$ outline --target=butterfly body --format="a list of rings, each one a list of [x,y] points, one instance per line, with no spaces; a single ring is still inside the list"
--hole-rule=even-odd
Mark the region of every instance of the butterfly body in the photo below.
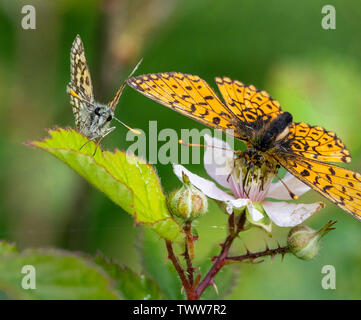
[[[78,128],[88,139],[96,141],[100,139],[115,129],[115,127],[110,127],[110,123],[114,115],[114,113],[107,105],[103,105],[99,103],[95,102],[93,104],[88,106],[88,110],[85,114],[81,116],[81,120],[79,123]]]
[[[282,142],[289,132],[289,128],[292,123],[292,116],[289,112],[284,112],[276,117],[275,119],[265,121],[261,120],[263,126],[256,126],[257,129],[252,131],[249,135],[249,143],[252,147],[261,152],[266,152],[270,150],[280,144],[280,140]]]
[[[129,86],[146,96],[182,114],[208,126],[225,132],[246,143],[247,149],[243,153],[250,165],[259,166],[266,165],[271,170],[277,170],[281,165],[300,180],[357,219],[361,221],[361,174],[335,165],[327,162],[340,162],[347,163],[351,161],[350,153],[336,134],[319,126],[311,126],[302,122],[298,123],[293,121],[291,114],[282,111],[279,102],[271,98],[267,92],[258,90],[252,85],[247,86],[239,81],[224,77],[217,77],[216,82],[225,102],[222,102],[207,82],[195,75],[189,75],[176,72],[167,72],[136,76],[127,81]]]

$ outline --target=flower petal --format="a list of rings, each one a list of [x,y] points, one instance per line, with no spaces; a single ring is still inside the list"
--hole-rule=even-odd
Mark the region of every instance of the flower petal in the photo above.
[[[267,232],[269,236],[272,236],[272,221],[266,213],[261,202],[254,202],[249,206],[247,206],[246,215],[247,219],[249,223],[255,226],[263,229]]]
[[[262,219],[265,216],[254,206],[252,205],[254,204],[251,204],[247,206],[248,211],[252,218],[254,222],[256,222]]]
[[[292,227],[302,223],[305,220],[325,206],[323,202],[319,202],[308,204],[298,204],[283,202],[276,202],[264,201],[262,204],[267,214],[273,222],[277,225],[281,227]]]
[[[233,165],[234,152],[230,146],[225,142],[217,138],[214,138],[205,133],[204,138],[207,146],[210,146],[205,148],[204,159],[204,166],[209,176],[211,177],[221,185],[226,188],[230,189],[230,183],[227,181],[232,171]],[[218,147],[213,149],[212,146]]]
[[[237,199],[235,199],[226,201],[227,205],[226,210],[230,215],[232,213],[234,208],[238,209],[243,207],[247,207],[251,205],[252,205],[252,203],[249,199],[239,198]]]
[[[217,185],[213,182],[203,178],[191,172],[181,165],[173,164],[173,169],[178,178],[182,181],[182,171],[189,177],[190,183],[203,192],[207,196],[213,199],[224,201],[233,200],[234,197],[225,192],[216,186]]]
[[[294,193],[295,195],[300,196],[310,190],[311,188],[309,187],[294,176],[289,173],[288,172],[282,180],[287,187],[288,187],[290,191]],[[292,200],[292,199],[289,193],[285,187],[281,182],[282,181],[279,181],[275,183],[272,183],[267,194],[267,198],[271,198],[279,200]]]

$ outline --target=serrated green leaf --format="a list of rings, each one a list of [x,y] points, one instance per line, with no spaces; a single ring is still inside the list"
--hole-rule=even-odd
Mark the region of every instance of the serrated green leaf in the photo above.
[[[184,235],[180,226],[172,217],[168,210],[165,197],[162,191],[159,180],[153,167],[136,156],[128,155],[124,152],[117,150],[115,152],[103,151],[99,148],[94,156],[93,155],[96,146],[94,142],[89,142],[87,138],[73,129],[68,128],[66,129],[61,128],[49,131],[50,138],[43,140],[28,142],[27,144],[44,150],[50,153],[65,163],[97,188],[103,192],[114,202],[134,217],[136,223],[148,225],[156,232],[163,237],[172,241],[178,241],[182,239]]]
[[[10,254],[17,253],[19,252],[16,246],[13,244],[1,240],[0,243],[0,259]]]
[[[155,282],[148,277],[144,275],[139,275],[134,272],[130,269],[126,267],[121,267],[116,263],[106,258],[101,254],[97,254],[95,258],[95,262],[102,267],[115,282],[115,287],[121,294],[123,298],[130,300],[160,300],[164,299],[164,296]]]
[[[64,251],[53,249],[28,249],[21,253],[6,256],[0,260],[0,290],[13,299],[77,299],[81,300],[96,299],[110,299],[112,300],[120,298],[116,291],[112,285],[112,281],[104,271],[104,270],[94,263],[87,259],[78,255]],[[30,273],[22,273],[23,266],[30,266],[35,267],[35,289],[24,289],[22,286],[22,279]]]

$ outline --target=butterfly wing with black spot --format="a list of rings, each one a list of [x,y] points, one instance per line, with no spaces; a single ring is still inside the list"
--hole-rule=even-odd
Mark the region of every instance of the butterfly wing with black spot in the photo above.
[[[215,80],[222,95],[227,105],[238,118],[243,122],[252,127],[252,124],[261,120],[267,122],[273,120],[283,113],[280,106],[279,102],[271,98],[267,92],[258,90],[252,85],[246,86],[241,82],[237,80],[233,80],[227,77],[217,77]]]
[[[70,58],[71,74],[71,80],[67,88],[68,93],[70,93],[70,101],[73,107],[73,111],[77,128],[79,129],[86,120],[89,114],[89,109],[92,106],[86,102],[92,103],[94,102],[93,89],[90,74],[85,55],[84,48],[83,44],[79,35],[77,35],[73,43],[71,50]],[[71,89],[75,94],[71,94]],[[81,99],[77,98],[76,96],[77,94]]]
[[[280,153],[273,155],[275,159],[293,175],[328,199],[359,220],[361,220],[361,174],[337,166],[332,164],[322,162],[318,160],[312,159],[290,154],[289,153],[285,154]]]
[[[232,80],[226,77],[215,79],[226,104],[222,103],[206,82],[197,76],[186,75],[179,73],[162,73],[145,75],[133,78],[128,81],[129,85],[146,96],[181,113],[202,123],[218,129],[233,128],[236,133],[235,137],[247,141],[247,128],[256,132],[264,128],[283,113],[279,103],[270,97],[267,92],[258,90],[253,86],[247,86],[236,80]],[[289,130],[284,137],[277,141],[274,148],[266,153],[287,169],[292,174],[331,201],[361,221],[361,175],[346,169],[327,163],[322,161],[347,162],[351,160],[350,154],[341,141],[335,134],[320,127],[312,127],[304,123],[291,123]]]
[[[279,102],[271,98],[267,92],[258,90],[252,85],[246,86],[237,80],[233,80],[227,77],[217,77],[216,81],[221,93],[227,104],[227,105],[240,120],[256,130],[277,118],[282,112]],[[292,123],[289,129],[288,137],[283,144],[283,152],[287,152],[308,158],[322,161],[339,162],[350,162],[351,158],[350,153],[340,139],[332,132],[326,130],[319,126],[311,126],[305,123]]]
[[[244,133],[240,128],[242,124],[235,114],[220,100],[213,90],[204,80],[197,76],[173,72],[161,73],[143,75],[131,78],[127,81],[128,85],[137,91],[150,98],[184,115],[216,129],[225,130],[230,129],[234,130],[234,136],[239,139],[246,140]]]
[[[300,123],[292,123],[287,139],[282,143],[284,150],[293,154],[311,159],[315,159],[320,161],[339,162],[343,162],[347,163],[351,161],[350,153],[346,148],[342,141],[338,138],[334,132],[328,131],[319,126],[311,126],[302,122]]]

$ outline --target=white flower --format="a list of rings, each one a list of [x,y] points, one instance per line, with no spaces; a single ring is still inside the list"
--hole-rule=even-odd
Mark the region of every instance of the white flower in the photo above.
[[[209,197],[227,203],[227,212],[232,213],[234,209],[247,208],[251,222],[264,228],[270,232],[270,224],[266,225],[264,222],[268,217],[277,225],[281,227],[292,227],[301,223],[324,206],[323,202],[319,202],[308,204],[296,203],[289,203],[284,201],[272,202],[264,199],[271,198],[279,200],[292,200],[291,196],[289,192],[281,182],[272,183],[275,172],[271,172],[265,175],[265,171],[257,167],[251,170],[241,165],[235,168],[235,156],[234,152],[226,142],[205,134],[206,145],[208,146],[205,151],[204,158],[204,165],[208,175],[222,186],[232,191],[233,196],[222,190],[213,182],[194,174],[180,165],[174,165],[174,172],[182,182],[182,171],[187,175],[191,183]],[[311,189],[292,175],[288,173],[283,179],[283,181],[295,196],[300,196]],[[219,147],[214,149],[212,146]]]

